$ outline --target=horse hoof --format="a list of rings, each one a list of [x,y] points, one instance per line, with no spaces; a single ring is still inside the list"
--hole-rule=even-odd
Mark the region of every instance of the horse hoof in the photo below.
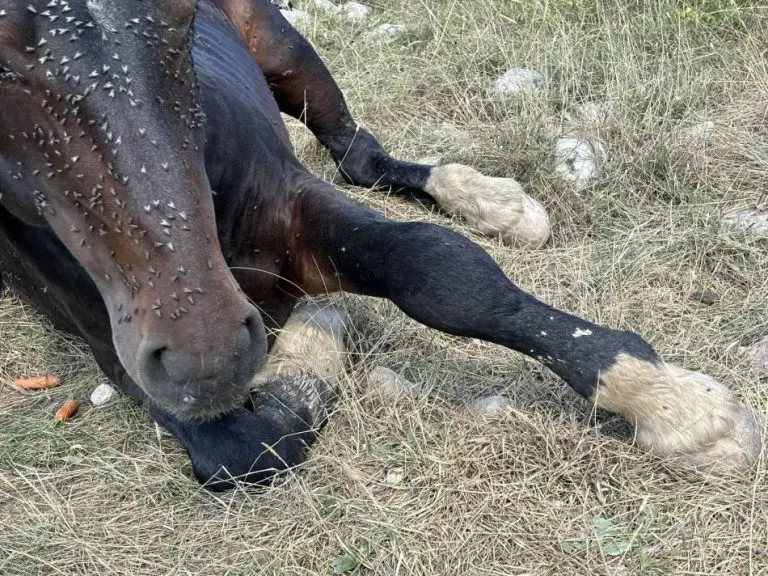
[[[521,187],[514,179],[508,178],[488,177],[470,167],[458,164],[433,167],[425,189],[447,213],[462,217],[468,225],[483,234],[493,237],[499,237],[507,244],[522,248],[539,248],[549,239],[551,230],[548,214],[541,204],[523,192]]]

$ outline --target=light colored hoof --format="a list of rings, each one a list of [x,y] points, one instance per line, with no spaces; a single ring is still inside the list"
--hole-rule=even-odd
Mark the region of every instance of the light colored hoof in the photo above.
[[[485,176],[472,168],[458,164],[450,164],[433,168],[425,189],[440,205],[448,213],[462,217],[472,227],[483,234],[493,237],[501,237],[502,241],[510,245],[523,248],[537,248],[543,245],[549,237],[551,229],[548,214],[541,204],[523,192],[521,187],[514,179]]]
[[[297,306],[289,318],[283,330],[300,332],[308,330],[320,330],[334,345],[334,349],[345,350],[344,340],[350,320],[346,313],[341,309],[332,305],[321,305],[314,301],[306,301]]]
[[[345,312],[334,306],[326,305],[321,306],[312,300],[298,305],[280,332],[266,359],[264,364],[253,380],[252,389],[260,387],[277,375],[282,376],[310,373],[334,383],[344,371],[347,357],[347,349],[345,341],[349,319]]]
[[[551,227],[548,214],[545,209],[538,201],[527,195],[523,195],[523,207],[521,216],[516,226],[512,227],[502,238],[510,245],[523,248],[527,247],[534,248],[538,248],[544,245],[549,238],[551,231]]]
[[[637,422],[637,440],[639,445],[654,453],[679,459],[695,466],[711,470],[744,469],[754,464],[762,449],[758,420],[754,411],[737,400],[733,394],[721,383],[706,375],[672,366],[667,366],[670,376],[670,390],[676,390],[675,396],[668,398],[659,411],[650,414]]]
[[[615,365],[601,376],[601,384],[598,391],[598,406],[620,413],[636,423],[636,438],[639,446],[657,455],[670,458],[712,471],[723,471],[748,468],[754,464],[762,449],[758,420],[752,409],[739,402],[727,387],[707,375],[670,365],[656,365],[621,354]]]
[[[754,410],[736,401],[734,404],[716,414],[712,413],[704,416],[697,432],[690,434],[691,438],[681,437],[670,443],[669,436],[659,439],[659,432],[638,424],[637,433],[638,444],[643,445],[653,453],[674,458],[699,468],[716,472],[732,470],[748,469],[754,465],[762,450],[762,443],[759,431],[759,424]]]

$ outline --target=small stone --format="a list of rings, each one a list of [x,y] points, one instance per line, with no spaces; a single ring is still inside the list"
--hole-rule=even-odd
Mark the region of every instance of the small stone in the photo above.
[[[487,419],[493,419],[503,417],[511,406],[511,402],[505,397],[498,394],[479,398],[471,402],[466,408],[467,412],[472,416],[476,418]]]
[[[371,371],[368,378],[368,387],[370,391],[374,391],[385,397],[392,399],[396,399],[409,396],[417,396],[420,392],[419,385],[412,383],[397,373],[383,366],[378,366]]]
[[[600,124],[605,118],[608,112],[605,106],[595,102],[585,102],[578,106],[575,111],[578,118],[585,123],[596,124]]]
[[[689,297],[690,300],[700,302],[707,305],[712,305],[718,302],[719,298],[718,295],[710,291],[703,291],[692,293]]]
[[[350,1],[343,5],[342,6],[342,12],[350,21],[360,22],[370,17],[372,10],[368,6],[354,1]]]
[[[755,369],[759,371],[768,371],[768,334],[761,339],[749,346],[741,348],[741,351]]]
[[[585,188],[593,180],[600,176],[600,157],[605,153],[599,143],[572,137],[564,137],[558,139],[555,144],[554,157],[554,170],[563,180],[570,183],[578,190]]]
[[[712,138],[715,133],[715,124],[711,121],[706,121],[697,124],[687,130],[685,135],[687,140],[691,142],[703,142]]]
[[[601,127],[604,124],[616,114],[618,103],[614,100],[607,100],[605,101],[589,101],[576,105],[567,112],[566,117],[567,123],[569,127],[574,129],[589,128],[593,129]]]
[[[500,100],[516,98],[520,96],[532,94],[540,88],[544,80],[543,74],[535,70],[526,68],[514,68],[506,71],[496,80],[490,90],[492,96]]]
[[[363,37],[368,41],[374,43],[383,43],[392,42],[402,38],[407,34],[408,29],[405,25],[388,23],[384,23],[367,32]]]
[[[103,383],[93,390],[90,396],[91,403],[95,406],[103,406],[110,402],[116,396],[116,391],[110,384]]]
[[[314,5],[318,8],[332,14],[339,14],[342,10],[340,6],[329,0],[314,0]]]
[[[727,231],[741,233],[760,238],[768,237],[768,211],[764,210],[750,209],[737,210],[726,213],[721,220],[721,227]]]
[[[394,467],[387,470],[385,480],[387,484],[394,486],[402,483],[405,478],[405,470],[401,467]]]

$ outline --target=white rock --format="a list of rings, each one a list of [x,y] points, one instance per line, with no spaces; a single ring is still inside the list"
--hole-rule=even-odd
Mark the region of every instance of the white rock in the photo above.
[[[417,396],[420,392],[420,388],[418,384],[414,384],[397,373],[383,366],[379,366],[372,370],[368,377],[368,387],[371,392],[376,392],[385,397],[392,399],[396,399],[409,396]]]
[[[727,231],[732,231],[758,237],[768,237],[768,211],[753,209],[746,209],[728,212],[721,218],[721,226]]]
[[[575,114],[579,120],[585,123],[594,124],[598,125],[603,122],[608,113],[607,107],[604,104],[595,102],[584,102],[575,108]]]
[[[334,3],[329,0],[313,0],[315,6],[320,9],[333,14],[339,14],[342,10],[341,6]]]
[[[112,400],[116,394],[116,390],[111,385],[104,383],[93,390],[90,396],[91,403],[95,406],[103,406]]]
[[[618,102],[613,99],[604,101],[588,101],[575,106],[568,111],[567,116],[568,124],[572,127],[598,128],[610,119],[616,112]]]
[[[688,141],[697,142],[702,142],[711,139],[715,133],[715,124],[711,121],[706,121],[695,125],[686,131],[686,136]]]
[[[292,9],[291,0],[270,0],[271,3],[281,9],[285,9],[288,10]]]
[[[526,68],[514,68],[506,71],[495,81],[490,91],[492,96],[501,99],[509,99],[532,93],[539,89],[544,80],[543,74],[535,70]]]
[[[407,26],[399,24],[384,23],[367,32],[364,36],[367,41],[383,43],[395,41],[405,36],[408,30]]]
[[[479,398],[471,402],[467,407],[467,412],[472,416],[476,418],[486,418],[490,419],[502,417],[511,406],[511,402],[506,397],[497,395],[490,396]]]
[[[351,1],[341,6],[342,13],[350,20],[360,22],[366,19],[371,15],[372,11],[369,7],[357,2]]]
[[[747,347],[742,348],[741,350],[744,355],[750,362],[755,369],[761,371],[768,371],[768,334],[760,340]]]
[[[297,9],[291,9],[289,10],[280,10],[285,19],[293,26],[297,26],[309,21],[309,15],[307,12]]]
[[[402,483],[405,478],[405,470],[401,467],[394,467],[387,470],[385,479],[386,483],[393,486]]]
[[[555,144],[554,157],[554,170],[562,179],[573,184],[574,188],[581,189],[586,187],[589,183],[600,175],[600,160],[604,152],[601,145],[596,142],[590,142],[583,139],[571,137],[558,138]]]
[[[369,7],[358,2],[352,1],[342,4],[338,4],[328,0],[313,0],[314,6],[319,9],[329,14],[343,16],[352,21],[362,21],[366,19],[371,15],[372,11]]]

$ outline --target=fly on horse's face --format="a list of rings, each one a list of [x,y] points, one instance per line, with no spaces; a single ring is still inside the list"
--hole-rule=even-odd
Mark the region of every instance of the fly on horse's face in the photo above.
[[[242,293],[227,268],[217,239],[211,191],[205,171],[202,147],[203,121],[188,40],[196,6],[193,0],[110,2],[106,0],[0,0],[0,183],[2,207],[25,223],[50,229],[83,266],[97,286],[109,312],[114,343],[127,373],[164,409],[185,418],[205,418],[232,408],[244,399],[252,376],[265,353],[266,342],[261,318]]]

